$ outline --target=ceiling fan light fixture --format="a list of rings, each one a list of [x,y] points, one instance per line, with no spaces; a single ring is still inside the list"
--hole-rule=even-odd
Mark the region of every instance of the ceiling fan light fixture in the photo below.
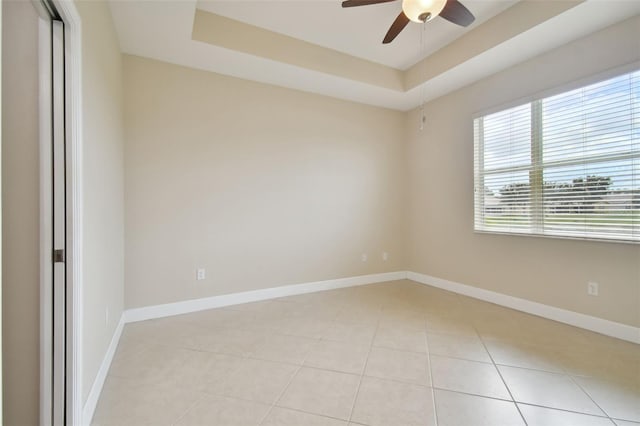
[[[448,0],[402,0],[402,9],[405,15],[412,21],[418,23],[422,23],[430,20],[439,15],[444,8]]]

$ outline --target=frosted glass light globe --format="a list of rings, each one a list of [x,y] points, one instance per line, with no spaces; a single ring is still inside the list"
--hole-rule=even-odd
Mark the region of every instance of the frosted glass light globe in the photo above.
[[[422,23],[432,19],[440,14],[446,4],[447,0],[403,0],[402,5],[402,9],[405,15],[413,22]]]

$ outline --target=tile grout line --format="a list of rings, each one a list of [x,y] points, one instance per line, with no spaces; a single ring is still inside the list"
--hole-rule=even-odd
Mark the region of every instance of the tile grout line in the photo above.
[[[291,376],[287,383],[279,394],[277,398],[275,398],[269,409],[261,419],[258,423],[258,426],[263,424],[266,419],[273,410],[273,409],[282,397],[286,391],[289,387],[291,383],[299,373],[303,366],[304,361],[303,359],[303,363],[298,366],[295,371]],[[305,357],[305,361],[308,356],[308,353]]]
[[[515,401],[508,399],[491,396],[484,395],[476,393],[469,392],[449,389],[437,386],[433,389],[461,395],[473,396],[475,397],[497,401],[516,403]],[[547,408],[552,408],[550,407],[544,407]],[[527,405],[532,405],[531,403]]]
[[[377,311],[378,313],[375,330],[371,340],[365,363],[361,372],[359,382],[356,391],[347,422],[351,424],[353,415],[358,398],[360,390],[363,380],[365,376],[366,369],[368,365],[369,360],[379,328],[382,310],[380,306],[379,306]]]
[[[180,422],[194,407],[209,396],[208,394],[204,393],[203,392],[200,398],[199,398],[188,407],[175,421],[170,424],[174,426]]]
[[[515,406],[523,421],[525,426],[528,426],[528,423],[523,414],[515,399],[511,390],[507,384],[503,376],[487,346],[482,336],[478,331],[477,327],[473,323],[473,327],[478,335],[478,337],[489,357],[490,358],[494,368],[498,374],[511,398]]]
[[[322,339],[324,333],[320,333],[317,338],[313,339],[315,342],[311,349],[308,351],[301,363],[297,368],[283,389],[278,396],[271,405],[269,409],[261,419],[258,423],[258,426],[262,425],[277,405],[277,404],[286,392],[292,382],[299,373],[299,371],[303,368],[306,361],[310,355],[313,350],[313,347],[323,340]],[[333,323],[339,312],[336,313],[331,321]],[[298,410],[294,410],[305,413],[304,411]],[[306,414],[315,414],[313,413],[308,413]]]
[[[296,412],[313,416],[322,417],[322,418],[335,420],[341,422],[345,422],[345,420],[341,418],[330,416],[330,415],[314,413],[302,410],[302,409],[295,408],[289,407],[281,407],[277,406],[274,408],[281,408],[285,410],[294,411]],[[366,426],[368,425],[364,425],[362,426]]]
[[[571,380],[583,393],[587,395],[592,402],[602,411],[602,415],[588,413],[562,408],[547,406],[528,402],[516,401],[514,397],[512,402],[515,402],[518,407],[520,404],[534,406],[554,410],[579,414],[589,416],[609,419],[615,423],[614,418],[609,415],[592,397],[586,389],[585,389],[576,381],[574,376],[564,369],[561,371],[552,371],[529,367],[499,363],[495,363],[492,356],[486,347],[484,341],[481,336],[480,338],[495,366],[511,396],[511,391],[504,380],[498,366],[521,370],[524,370],[561,376],[565,376]],[[584,378],[590,379],[589,375]]]
[[[269,409],[261,419],[258,423],[258,426],[262,425],[271,413],[277,404],[286,392],[293,381],[303,367],[306,361],[310,355],[313,349],[313,346],[307,353],[301,363],[297,368],[281,391],[277,398],[275,398]],[[318,344],[322,339],[322,333],[320,333],[319,337],[315,338],[314,346]]]
[[[523,402],[518,402],[515,404],[519,405],[530,406],[534,407],[541,408],[553,411],[560,411],[562,412],[576,414],[588,417],[593,417],[603,419],[607,419],[613,421],[615,424],[615,419],[605,414],[603,415],[588,414],[583,412],[576,411],[562,408],[551,407],[538,404]],[[617,419],[620,420],[622,419]]]
[[[446,355],[435,353],[431,354],[431,353],[428,355],[441,358],[446,358],[454,360],[463,361],[481,364],[488,365],[494,365],[492,362],[482,361],[476,359],[464,358],[457,356]]]
[[[428,333],[426,331],[426,318],[425,320],[425,343],[427,347],[427,360],[429,371],[429,382],[431,390],[432,396],[432,405],[434,416],[435,426],[438,426],[438,415],[436,405],[436,398],[434,385],[433,378],[433,372],[431,360],[431,355],[429,341]]]
[[[282,364],[297,367],[301,366],[308,369],[353,376],[365,376],[363,377],[387,381],[399,384],[409,385],[427,388],[431,388],[432,386],[422,383],[398,379],[396,378],[384,377],[350,372],[328,368],[309,365],[294,364],[294,363],[269,360],[258,358],[248,358],[252,360],[261,361],[277,364]],[[452,392],[464,393],[466,392],[461,392],[443,388],[437,388],[440,389]],[[486,397],[488,398],[509,401],[506,399],[497,398],[493,397]],[[428,356],[427,354],[420,353],[420,355]],[[477,394],[466,393],[472,396]],[[381,349],[385,349],[387,348],[376,347]],[[237,397],[232,398],[243,399],[238,397]],[[480,397],[484,395],[476,395]],[[328,417],[332,416],[325,416]]]
[[[601,410],[604,415],[608,417],[615,425],[616,423],[606,410],[600,406],[586,389],[581,386],[578,381],[574,379],[574,377],[570,374],[566,373],[565,375],[569,378],[569,380],[577,386],[594,404],[597,408]]]

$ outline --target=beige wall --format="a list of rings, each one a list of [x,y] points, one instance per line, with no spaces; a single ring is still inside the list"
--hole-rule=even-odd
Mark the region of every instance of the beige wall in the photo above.
[[[125,55],[126,203],[126,307],[131,308],[290,284],[404,269],[405,142],[404,114],[260,84]],[[195,281],[197,267],[207,268],[207,280]],[[384,250],[391,256],[386,263],[380,257]],[[359,257],[366,252],[370,260],[364,264]]]
[[[3,365],[3,413],[5,425],[37,425],[39,421],[39,320],[40,287],[39,248],[40,239],[39,230],[39,115],[38,92],[38,15],[30,2],[9,2],[2,2],[3,13],[2,80],[2,255],[2,299],[3,327],[2,331]]]
[[[122,313],[124,296],[124,192],[123,127],[122,60],[109,8],[106,2],[77,1],[76,5],[81,16],[83,33],[82,50],[83,156],[83,215],[83,284],[83,401],[85,401]],[[106,310],[109,317],[106,322]]]
[[[473,233],[473,139],[472,114],[640,59],[640,18],[635,18],[560,48],[431,102],[426,106],[427,128],[422,133],[417,129],[418,115],[416,110],[407,117],[410,167],[410,270],[630,325],[640,326],[640,245],[577,241],[532,237],[477,234]],[[586,285],[589,280],[600,282],[600,296],[596,298],[586,295]]]

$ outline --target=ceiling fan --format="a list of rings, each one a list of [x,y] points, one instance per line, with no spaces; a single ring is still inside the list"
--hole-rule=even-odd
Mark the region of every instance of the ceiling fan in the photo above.
[[[410,21],[418,23],[423,23],[429,21],[438,16],[440,16],[453,23],[465,27],[471,24],[475,19],[472,13],[463,5],[457,0],[402,0],[402,11],[395,20],[389,29],[383,40],[383,44],[387,44],[394,40],[399,33],[403,30]],[[391,2],[396,0],[346,0],[342,2],[342,8],[369,5]]]

